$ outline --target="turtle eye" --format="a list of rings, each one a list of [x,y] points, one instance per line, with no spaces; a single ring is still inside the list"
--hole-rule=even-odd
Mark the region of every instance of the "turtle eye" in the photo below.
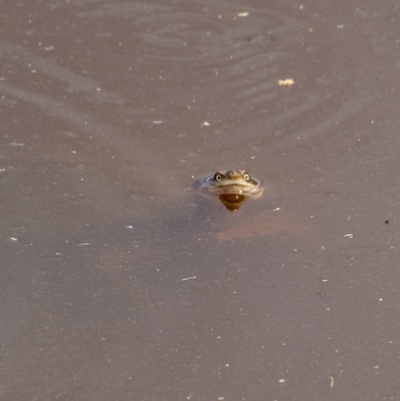
[[[243,175],[243,178],[247,181],[251,180],[250,179],[250,176],[246,171]]]
[[[220,181],[222,179],[222,175],[220,173],[216,173],[214,176],[214,180],[216,181]]]

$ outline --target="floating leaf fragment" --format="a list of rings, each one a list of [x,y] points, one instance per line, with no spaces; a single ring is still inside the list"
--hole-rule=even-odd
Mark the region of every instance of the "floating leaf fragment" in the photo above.
[[[279,80],[278,83],[279,86],[283,86],[288,87],[293,85],[294,84],[294,80],[292,79],[286,79],[282,80]]]

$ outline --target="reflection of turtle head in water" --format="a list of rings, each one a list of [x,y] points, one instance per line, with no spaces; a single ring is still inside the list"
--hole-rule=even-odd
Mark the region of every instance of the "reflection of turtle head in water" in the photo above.
[[[193,187],[205,193],[218,196],[222,203],[231,211],[236,211],[241,207],[248,197],[257,198],[261,196],[263,189],[261,181],[251,176],[244,170],[229,170],[227,171],[219,171],[214,174],[205,175],[196,180]]]

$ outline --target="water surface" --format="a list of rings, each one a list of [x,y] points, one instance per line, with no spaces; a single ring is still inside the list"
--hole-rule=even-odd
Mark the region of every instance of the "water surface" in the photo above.
[[[0,185],[2,269],[1,292],[1,395],[4,400],[105,400],[392,400],[399,394],[398,208],[399,204],[399,95],[400,42],[399,5],[390,1],[316,2],[288,3],[251,0],[246,2],[206,1],[24,1],[4,1],[1,14],[0,69]],[[220,202],[201,199],[191,188],[194,177],[206,172],[233,168],[246,169],[267,183],[262,199],[248,200],[238,212],[229,213]],[[294,79],[292,87],[279,87],[278,79]]]

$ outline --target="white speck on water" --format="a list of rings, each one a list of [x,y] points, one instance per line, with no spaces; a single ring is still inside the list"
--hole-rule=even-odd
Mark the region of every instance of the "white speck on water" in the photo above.
[[[344,237],[353,238],[354,236],[354,234],[345,234]]]
[[[194,279],[198,278],[195,276],[191,276],[193,277],[189,277],[181,279],[181,281],[185,281],[193,279]]]

